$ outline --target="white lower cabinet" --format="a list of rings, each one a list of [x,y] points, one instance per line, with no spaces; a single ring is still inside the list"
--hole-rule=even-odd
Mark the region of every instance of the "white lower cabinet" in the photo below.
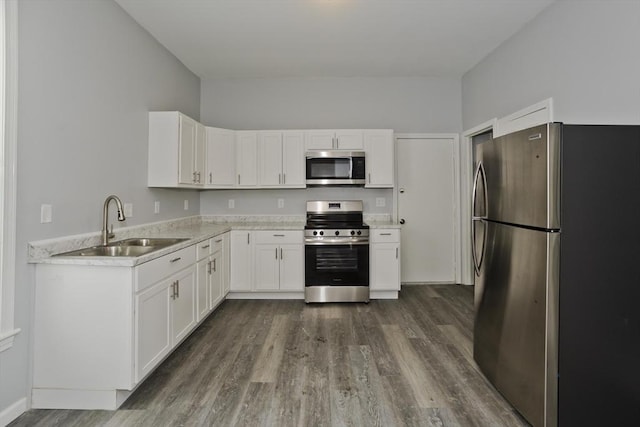
[[[262,231],[232,231],[231,252],[232,273],[231,278],[231,292],[238,292],[302,292],[304,288],[304,255],[303,232],[298,230],[292,231],[272,230]]]
[[[49,264],[36,264],[32,408],[95,409],[117,409],[139,384],[176,346],[180,344],[224,297],[224,235],[181,249],[134,267]],[[208,242],[217,246],[214,252],[197,247]],[[206,269],[208,261],[213,270],[210,275]],[[210,278],[202,276],[203,259],[205,271]],[[200,281],[205,278],[205,287]]]
[[[251,231],[241,230],[232,230],[230,238],[231,239],[230,246],[230,291],[234,291],[247,292],[252,290],[253,286],[253,243],[251,237]]]
[[[400,289],[400,230],[396,229],[371,229],[370,234],[370,289],[373,298],[397,297],[397,293]]]

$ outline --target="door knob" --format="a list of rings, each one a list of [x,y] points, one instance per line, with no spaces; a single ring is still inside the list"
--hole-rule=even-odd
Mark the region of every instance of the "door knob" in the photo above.
[[[400,219],[399,223],[401,224],[405,224],[405,219]]]
[[[404,188],[400,188],[399,192],[402,193],[406,192],[405,191],[405,189]]]

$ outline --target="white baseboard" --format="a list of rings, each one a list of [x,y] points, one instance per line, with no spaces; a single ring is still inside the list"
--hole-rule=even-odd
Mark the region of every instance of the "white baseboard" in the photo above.
[[[17,418],[27,410],[27,400],[25,396],[0,412],[0,427],[4,427],[6,426]]]

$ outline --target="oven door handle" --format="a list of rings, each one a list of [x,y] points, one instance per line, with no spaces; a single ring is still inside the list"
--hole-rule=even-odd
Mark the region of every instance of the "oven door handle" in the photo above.
[[[316,246],[327,245],[341,246],[364,245],[369,245],[369,240],[349,240],[347,241],[334,239],[328,240],[325,238],[321,240],[313,239],[305,239],[305,245],[312,245]]]

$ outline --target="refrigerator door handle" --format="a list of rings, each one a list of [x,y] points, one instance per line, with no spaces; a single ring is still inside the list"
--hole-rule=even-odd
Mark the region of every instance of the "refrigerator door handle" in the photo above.
[[[488,209],[486,187],[486,178],[482,162],[479,163],[475,173],[473,186],[472,199],[472,209],[475,210],[475,206],[477,195],[477,187],[480,176],[482,177],[483,183],[484,207],[484,212],[485,216],[472,216],[472,257],[474,265],[474,268],[476,275],[480,276],[480,269],[483,263],[487,234],[485,229],[483,235],[483,239],[480,256],[479,258],[476,252],[476,231],[475,222],[481,221],[486,219],[486,213]]]

